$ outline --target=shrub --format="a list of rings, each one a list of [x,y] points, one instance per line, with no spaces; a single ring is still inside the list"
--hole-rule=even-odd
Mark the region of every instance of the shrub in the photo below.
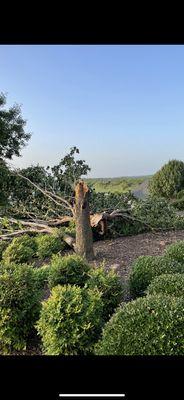
[[[177,274],[165,274],[161,275],[154,279],[148,287],[147,290],[147,294],[160,294],[171,295],[177,297],[183,296],[184,299],[184,274],[179,274],[175,273]]]
[[[22,350],[26,348],[29,336],[32,332],[35,323],[39,315],[41,294],[42,294],[38,287],[36,278],[34,274],[34,270],[32,267],[25,264],[13,264],[7,265],[7,264],[1,267],[0,282],[0,351],[5,354],[9,354],[13,351],[18,350]]]
[[[61,238],[55,234],[51,234],[53,235],[41,235],[37,236],[36,240],[37,246],[37,255],[40,259],[44,259],[51,256],[53,254],[55,254],[63,250],[65,246]]]
[[[149,188],[151,195],[156,196],[162,197],[171,198],[174,196],[183,189],[184,189],[184,163],[181,161],[175,160],[171,160],[160,169],[151,179],[149,183]]]
[[[184,197],[182,198],[173,200],[172,202],[172,206],[178,210],[184,210]]]
[[[154,278],[162,274],[173,273],[184,273],[184,266],[176,261],[171,260],[167,257],[159,256],[141,256],[136,259],[132,266],[132,271],[130,275],[130,291],[133,298],[144,295],[144,293],[147,287]]]
[[[58,255],[54,255],[52,258],[49,272],[48,279],[49,287],[51,288],[59,284],[75,284],[83,287],[87,279],[90,268],[89,264],[81,257],[77,255],[69,255],[62,257]]]
[[[66,285],[62,286],[58,285],[52,289],[51,295],[48,300],[44,301],[42,305],[41,315],[37,325],[38,332],[42,339],[44,354],[51,355],[65,355],[86,354],[91,352],[101,329],[101,317],[103,304],[101,298],[101,293],[96,289],[82,289],[77,286]]]
[[[3,254],[3,260],[8,263],[14,262],[21,263],[30,262],[32,258],[36,255],[36,251],[37,247],[36,245],[35,238],[31,237],[27,235],[23,235],[23,236],[15,238],[12,241],[5,250]]]
[[[165,251],[165,255],[170,258],[170,259],[175,260],[179,262],[184,263],[184,241],[179,241],[177,242],[172,244],[166,247]]]
[[[101,355],[183,355],[184,353],[184,299],[160,295],[155,295],[137,299],[128,303],[118,310],[104,328],[102,338],[96,347],[96,354]]]
[[[103,311],[103,318],[106,322],[113,313],[114,311],[123,299],[123,287],[119,277],[115,273],[113,270],[106,272],[103,266],[99,268],[92,269],[90,273],[90,277],[86,284],[86,287],[89,288],[93,289],[93,288],[97,287],[102,294],[102,299],[104,304]]]
[[[34,268],[34,272],[37,282],[38,287],[40,288],[44,288],[45,286],[48,282],[48,278],[50,267],[49,265],[45,265],[43,266],[38,268]]]
[[[2,260],[3,253],[8,245],[8,243],[7,242],[2,240],[1,242],[0,240],[0,260]]]

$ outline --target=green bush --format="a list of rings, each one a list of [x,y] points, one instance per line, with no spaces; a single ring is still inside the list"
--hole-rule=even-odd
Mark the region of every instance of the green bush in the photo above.
[[[103,303],[101,299],[101,293],[96,289],[86,289],[73,285],[66,285],[62,286],[58,285],[52,289],[51,295],[48,300],[43,302],[40,318],[37,324],[37,330],[42,339],[43,348],[44,354],[51,355],[66,355],[87,354],[91,352],[100,332],[102,322],[101,318],[103,306]]]
[[[114,311],[123,299],[123,286],[119,278],[116,273],[112,270],[108,272],[106,272],[103,266],[102,267],[93,269],[92,270],[91,268],[90,277],[86,284],[86,287],[89,288],[93,289],[93,288],[97,287],[102,294],[102,299],[104,304],[103,311],[103,317],[104,321],[108,320],[111,315],[112,315]]]
[[[3,257],[2,258],[5,262],[9,263],[14,262],[21,263],[30,262],[32,258],[36,255],[37,246],[36,245],[35,239],[34,237],[30,237],[27,235],[23,235],[23,236],[15,238],[12,241],[8,246],[3,253]]]
[[[171,198],[177,194],[179,192],[184,189],[184,163],[181,161],[175,160],[171,160],[166,164],[154,175],[153,176],[149,182],[149,190],[151,194],[151,195],[160,197]]]
[[[177,274],[165,274],[161,275],[154,279],[148,287],[146,293],[149,295],[156,294],[160,294],[171,295],[176,297],[180,297],[181,295],[184,299],[184,274],[179,274],[175,273]]]
[[[130,292],[133,298],[135,298],[139,296],[143,296],[145,291],[147,287],[154,278],[162,274],[173,273],[184,273],[184,264],[181,264],[174,260],[169,259],[168,257],[158,256],[141,256],[135,260],[132,266],[132,271],[130,275]]]
[[[75,284],[83,287],[87,279],[90,268],[89,264],[81,257],[76,255],[69,255],[62,257],[58,255],[54,255],[51,260],[51,263],[48,278],[49,287],[51,288],[59,284],[63,285],[64,284]]]
[[[65,247],[65,245],[60,237],[55,234],[51,234],[53,235],[41,235],[37,236],[36,240],[37,246],[37,255],[39,258],[40,259],[44,259],[51,256],[53,254],[55,254],[61,252]]]
[[[3,354],[11,354],[13,351],[26,349],[29,336],[32,332],[35,324],[38,318],[41,305],[40,301],[42,293],[37,284],[37,280],[34,273],[34,269],[26,264],[13,264],[7,265],[7,264],[1,267],[0,282],[0,352]]]
[[[178,200],[179,199],[183,199],[184,197],[184,189],[182,189],[182,190],[178,192],[176,196]]]
[[[3,253],[7,247],[8,245],[9,244],[5,241],[0,241],[0,260],[2,260]]]
[[[48,283],[48,278],[50,267],[49,265],[45,265],[43,266],[38,268],[34,268],[34,273],[36,277],[38,287],[40,288],[44,288]]]
[[[184,210],[184,197],[182,198],[173,200],[172,202],[172,206],[178,210]]]
[[[101,355],[143,355],[147,356],[152,355],[184,355],[184,299],[160,295],[152,295],[129,302],[117,311],[106,325],[103,331],[102,338],[96,346],[96,354]]]
[[[179,241],[177,242],[172,244],[166,247],[165,251],[165,255],[171,259],[179,262],[184,263],[184,241]]]

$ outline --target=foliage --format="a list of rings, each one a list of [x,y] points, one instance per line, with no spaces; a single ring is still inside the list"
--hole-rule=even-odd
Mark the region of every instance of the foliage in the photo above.
[[[91,189],[90,194],[90,209],[92,213],[104,211],[109,211],[117,209],[126,209],[130,208],[130,203],[134,200],[136,200],[132,193],[131,192],[125,193],[127,194],[119,193],[99,193],[94,191],[96,190]]]
[[[100,292],[95,289],[91,290],[83,289],[77,286],[66,285],[62,286],[58,285],[52,289],[52,293],[48,300],[43,302],[42,305],[41,315],[37,325],[38,332],[42,339],[44,355],[65,355],[86,354],[92,351],[94,344],[97,340],[101,326],[102,302]]]
[[[56,195],[64,197],[70,202],[73,195],[74,185],[77,180],[83,175],[87,174],[90,169],[84,160],[75,160],[75,155],[79,154],[79,150],[74,146],[64,158],[60,160],[59,164],[52,167],[45,167],[38,165],[22,169],[18,169],[17,172],[39,186],[41,189],[49,191]],[[45,219],[52,217],[57,217],[63,214],[68,214],[68,212],[63,205],[59,205],[55,203],[49,198],[35,188],[27,181],[13,172],[8,170],[9,178],[8,185],[9,207],[8,211],[10,215],[14,214],[18,217],[31,217]],[[2,194],[6,196],[6,186]]]
[[[128,303],[118,310],[104,328],[102,338],[97,347],[96,352],[99,355],[180,355],[184,355],[184,332],[183,328],[184,324],[184,299],[160,295],[155,295],[151,296],[147,296]]]
[[[58,229],[58,233],[62,238],[65,235],[69,235],[74,238],[76,237],[76,232],[75,221],[70,221],[68,226],[64,226]]]
[[[75,160],[75,154],[79,154],[79,149],[75,146],[71,148],[69,153],[59,162],[59,164],[53,167],[52,168],[48,167],[52,172],[56,182],[56,190],[58,190],[66,195],[71,195],[71,194],[74,189],[75,184],[77,180],[79,180],[82,176],[87,174],[90,169],[88,165],[86,164],[84,160]]]
[[[151,179],[149,184],[149,188],[151,195],[161,197],[171,198],[175,196],[178,192],[184,189],[184,163],[181,161],[175,160],[171,160],[161,168]]]
[[[22,263],[26,262],[30,262],[33,256],[34,257],[35,256],[37,248],[36,244],[35,239],[34,237],[29,237],[28,235],[24,235],[13,239],[11,243],[8,246],[3,253],[3,260],[8,263],[13,262]]]
[[[176,297],[180,297],[181,295],[184,299],[184,274],[179,274],[175,273],[177,274],[164,274],[157,277],[151,282],[147,289],[147,294],[154,295],[158,294],[171,295]]]
[[[5,161],[0,158],[0,189],[1,187],[0,196],[0,208],[2,207],[6,208],[10,191],[10,172]]]
[[[27,122],[22,118],[20,105],[15,105],[8,109],[3,108],[6,104],[6,95],[2,93],[0,95],[0,159],[12,159],[13,156],[20,156],[20,150],[26,143],[30,139],[30,134],[25,132],[24,128]]]
[[[159,256],[141,256],[136,259],[132,265],[132,270],[130,276],[130,291],[133,298],[140,296],[143,296],[147,287],[151,282],[154,278],[162,274],[179,273],[184,273],[184,264],[181,264],[176,261],[172,260],[167,257]]]
[[[52,208],[55,212],[55,207],[52,201],[42,193],[31,185],[28,181],[13,173],[11,173],[10,192],[11,195],[10,208],[11,213],[15,213],[18,217],[25,216],[26,218],[30,217],[34,217],[43,215],[47,213],[48,208]],[[17,172],[30,180],[41,188],[43,189],[47,188],[49,190],[52,186],[53,181],[52,177],[48,174],[45,168],[39,165],[32,166],[22,169],[18,169]]]
[[[51,288],[59,284],[75,284],[80,286],[84,286],[89,274],[90,268],[89,264],[81,257],[77,255],[69,255],[62,257],[58,255],[54,255],[51,260],[51,262],[48,279],[50,289]]]
[[[178,210],[182,210],[180,211],[184,210],[184,196],[183,198],[172,200],[172,203],[171,203],[173,207],[177,209]]]
[[[65,245],[60,237],[55,234],[49,235],[41,235],[41,234],[36,237],[37,251],[36,255],[37,255],[39,259],[44,259],[48,257],[52,256],[52,254],[55,254],[63,251]]]
[[[102,267],[96,268],[91,270],[89,274],[90,278],[87,280],[86,287],[92,289],[97,287],[102,294],[102,298],[104,306],[103,307],[103,318],[106,322],[123,299],[123,286],[120,279],[114,271],[110,270],[109,272],[105,271],[104,266],[100,266]]]
[[[184,263],[184,241],[177,241],[177,242],[170,245],[166,247],[165,251],[165,255],[169,257],[170,259],[175,260],[179,262]]]
[[[34,274],[34,269],[30,266],[23,264],[20,265],[16,264],[4,265],[1,266],[0,283],[0,351],[4,354],[17,350],[22,350],[26,349],[29,336],[32,332],[36,321],[38,319],[40,307],[41,292],[37,284],[36,278]]]
[[[34,273],[36,278],[37,284],[37,286],[41,289],[42,289],[46,286],[48,282],[48,278],[50,267],[49,265],[44,265],[38,268],[34,268]]]
[[[2,259],[3,253],[5,250],[8,244],[6,241],[0,241],[0,261]]]
[[[170,205],[166,199],[153,198],[149,197],[145,200],[138,200],[140,201],[134,203],[133,206],[133,211],[132,213],[134,217],[139,219],[145,222],[153,228],[162,228],[164,229],[169,228],[173,228],[175,225],[176,216],[175,211],[171,205]]]

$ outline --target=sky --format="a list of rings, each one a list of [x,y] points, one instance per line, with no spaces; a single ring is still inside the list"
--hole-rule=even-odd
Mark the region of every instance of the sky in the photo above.
[[[21,168],[31,165],[56,165],[72,146],[77,146],[80,151],[79,157],[85,160],[91,168],[90,177],[111,177],[149,175],[154,173],[165,163],[171,159],[177,159],[184,160],[184,45],[179,45],[0,45],[0,92],[7,93],[7,107],[17,103],[22,105],[22,115],[27,120],[26,131],[33,133],[29,143],[22,151],[22,157],[13,159],[13,165]]]

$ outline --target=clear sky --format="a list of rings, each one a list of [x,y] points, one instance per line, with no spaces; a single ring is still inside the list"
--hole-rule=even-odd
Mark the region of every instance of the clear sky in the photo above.
[[[27,120],[27,130],[32,132],[32,137],[28,145],[22,152],[22,157],[13,161],[16,166],[24,167],[32,164],[55,165],[66,153],[74,145],[80,149],[80,158],[85,159],[91,168],[90,177],[107,177],[152,174],[170,159],[174,158],[184,160],[184,46],[157,45],[83,46],[45,45],[39,46],[31,45],[0,45],[0,91],[8,93],[8,107],[15,102],[22,104],[22,114]]]

